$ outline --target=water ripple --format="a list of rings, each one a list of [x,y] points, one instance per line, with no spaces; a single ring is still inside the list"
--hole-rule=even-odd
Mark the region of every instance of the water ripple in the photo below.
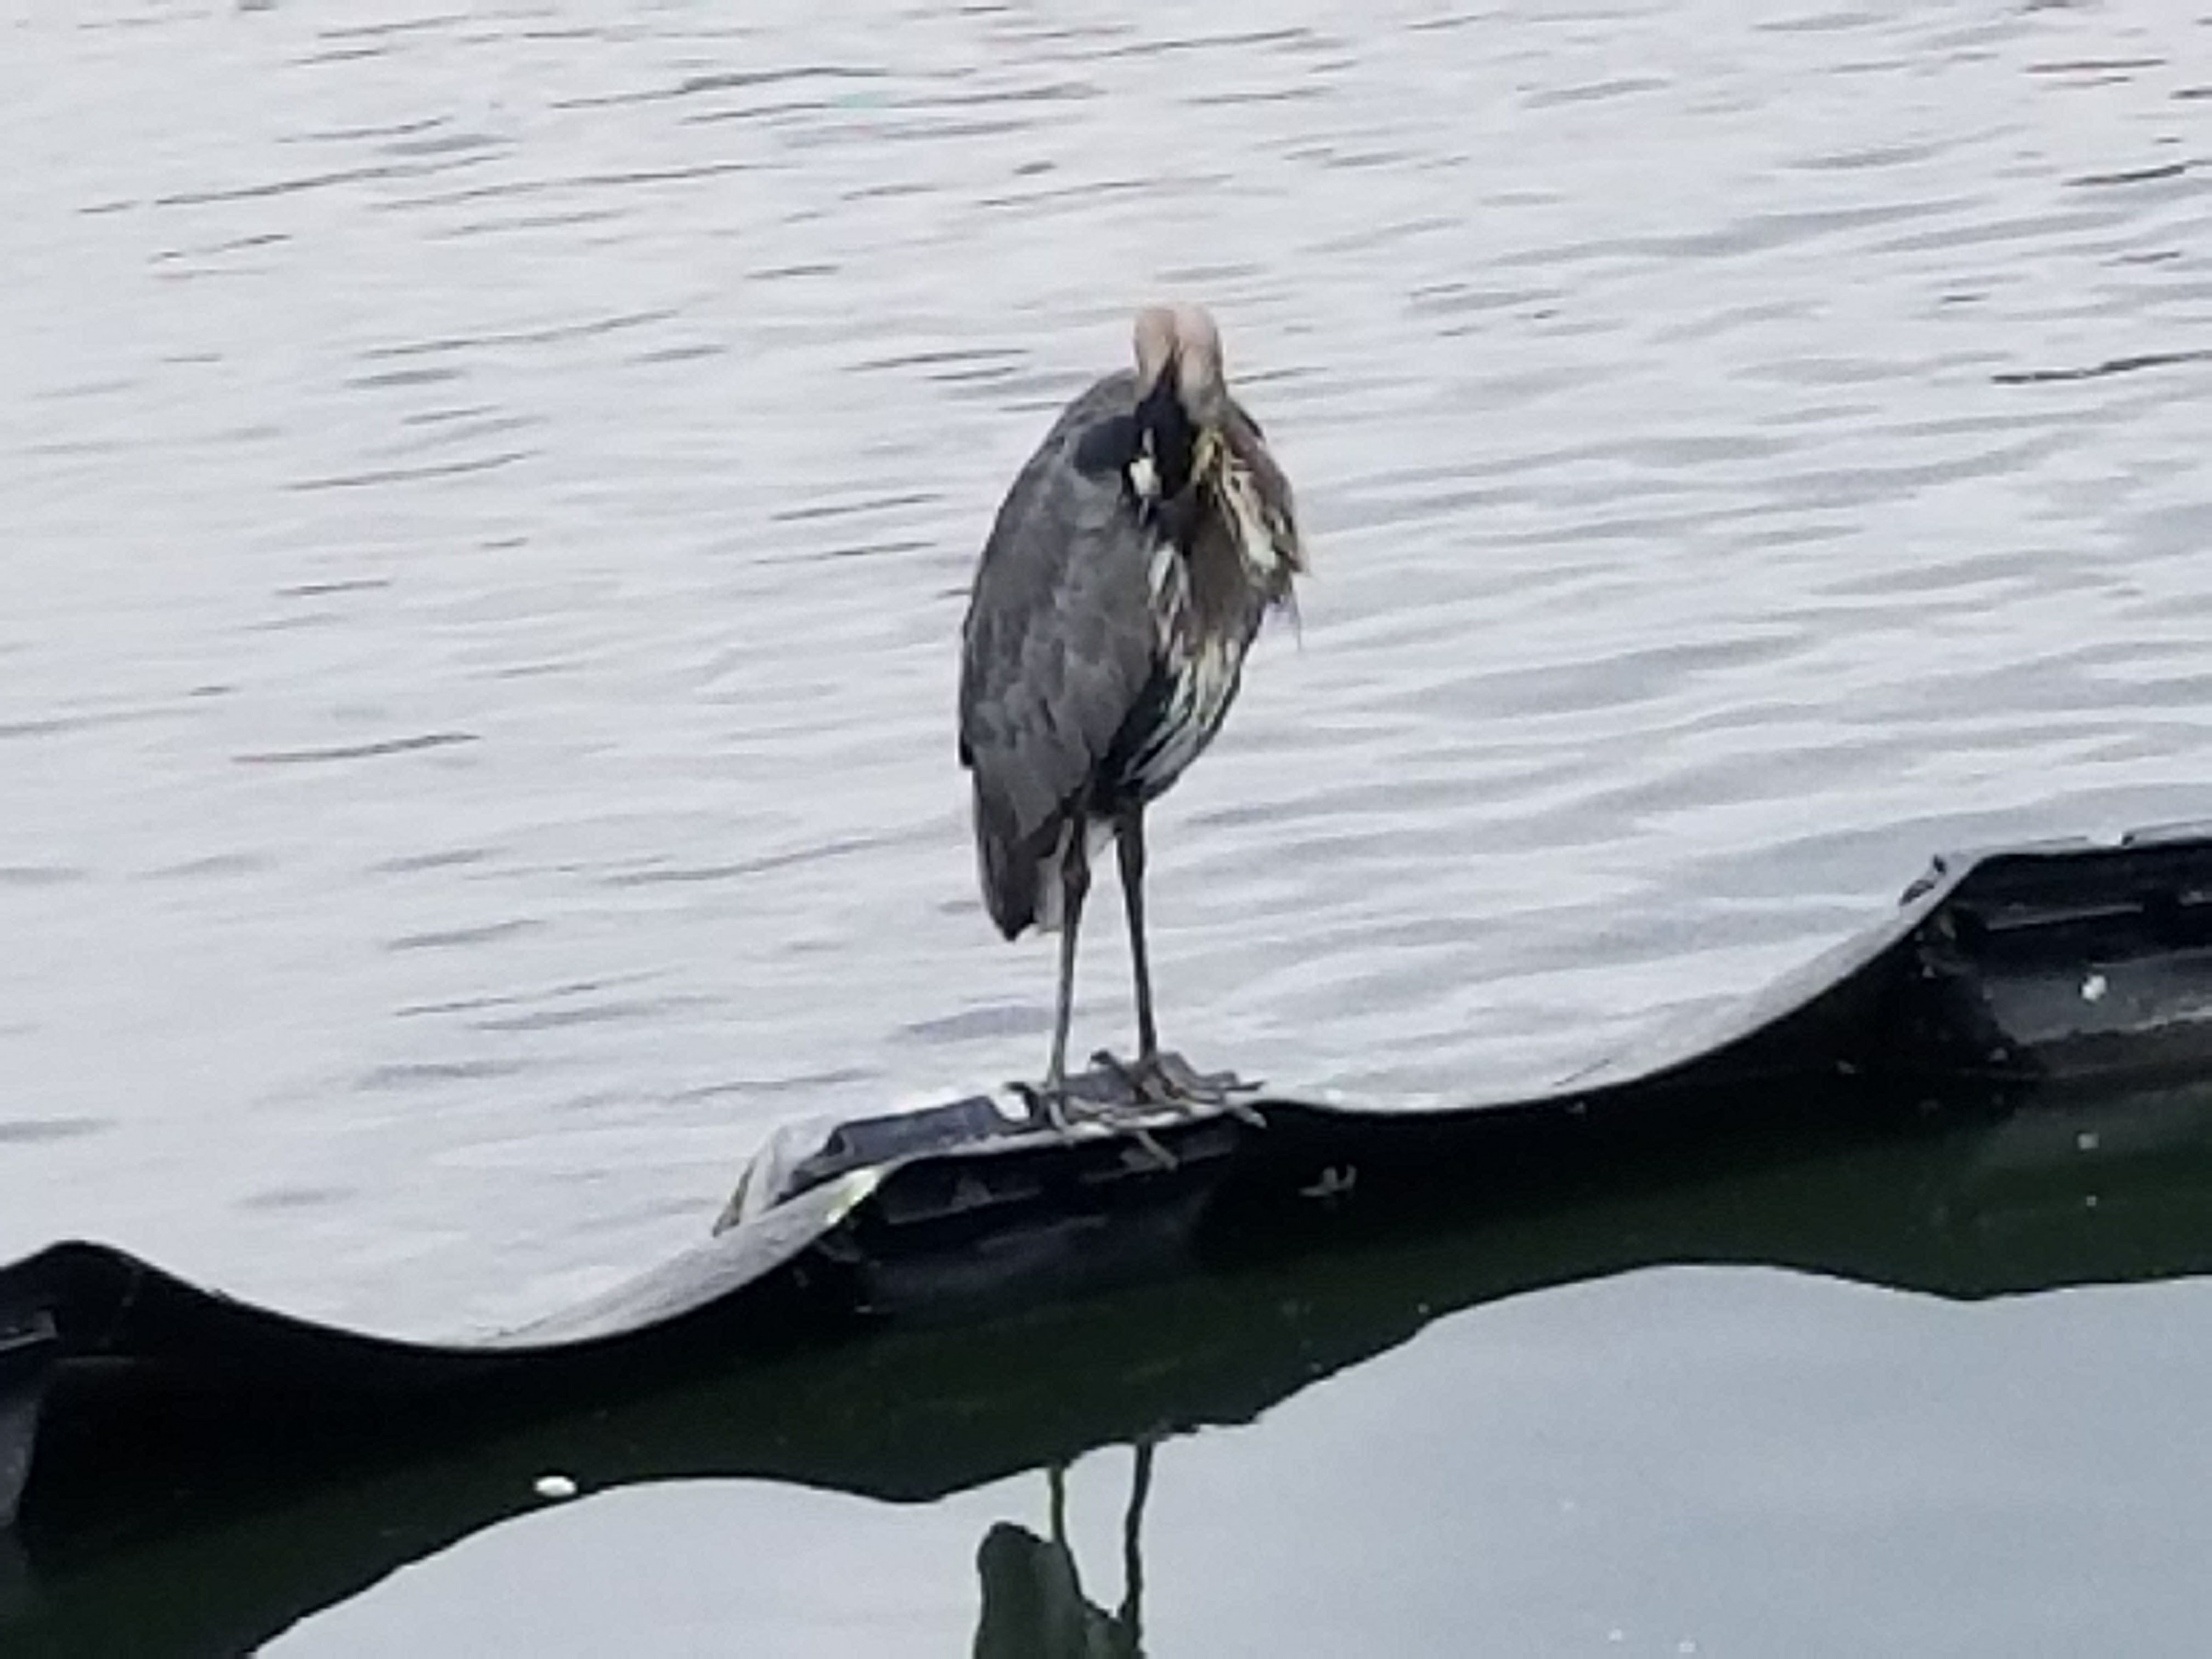
[[[1169,1036],[1200,1060],[1403,1100],[1547,1078],[1756,982],[1881,907],[1936,845],[2202,817],[2212,473],[2201,429],[2212,290],[2200,27],[2149,10],[1809,5],[1757,18],[1717,5],[1352,9],[1285,2],[1231,17],[1052,8],[592,9],[550,0],[529,14],[451,10],[337,22],[280,7],[216,21],[149,8],[128,29],[29,22],[9,35],[27,92],[0,105],[15,191],[0,452],[10,535],[0,862],[1,1064],[46,1117],[105,1127],[49,1142],[0,1224],[20,1244],[112,1221],[303,1310],[433,1324],[686,1241],[733,1163],[777,1119],[1034,1072],[1051,1012],[1051,945],[1001,944],[980,910],[950,729],[961,603],[999,494],[1060,402],[1125,356],[1131,303],[1181,289],[1216,307],[1243,390],[1297,479],[1316,544],[1302,631],[1264,639],[1224,740],[1156,814],[1155,964]],[[1111,897],[1095,902],[1079,980],[1079,1046],[1127,1041],[1127,977]]]
[[[233,757],[242,765],[288,765],[339,762],[393,756],[477,742],[475,734],[453,732],[439,732],[348,744],[246,753]]]

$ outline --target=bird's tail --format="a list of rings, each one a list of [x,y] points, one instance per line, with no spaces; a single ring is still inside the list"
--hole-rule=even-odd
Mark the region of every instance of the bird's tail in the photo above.
[[[1033,837],[1023,837],[991,804],[979,786],[975,799],[974,823],[980,883],[989,915],[1005,938],[1012,940],[1037,919],[1042,860]]]
[[[1067,866],[1072,857],[1080,856],[1087,866],[1114,835],[1113,824],[1069,808],[1025,836],[1012,828],[979,788],[975,796],[975,823],[980,878],[988,912],[1004,936],[1011,940],[1032,925],[1040,933],[1055,933],[1062,926]]]

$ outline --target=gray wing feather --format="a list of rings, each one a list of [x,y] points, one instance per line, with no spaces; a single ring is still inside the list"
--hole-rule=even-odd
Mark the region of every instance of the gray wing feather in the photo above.
[[[1055,850],[1069,818],[1080,813],[1099,766],[1152,675],[1155,647],[1147,582],[1152,538],[1128,507],[1118,472],[1078,466],[1075,449],[1095,423],[1127,415],[1133,404],[1133,378],[1125,374],[1102,380],[1069,407],[1023,470],[1001,507],[982,554],[964,627],[959,711],[961,757],[974,774],[975,830],[986,897],[994,920],[1010,938],[1036,917],[1042,863]]]

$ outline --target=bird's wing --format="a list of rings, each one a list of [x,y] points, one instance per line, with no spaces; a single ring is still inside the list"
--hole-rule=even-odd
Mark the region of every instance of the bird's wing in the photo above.
[[[960,747],[994,831],[1018,846],[1056,826],[1091,785],[1097,769],[1153,675],[1155,647],[1147,583],[1153,538],[1130,507],[1112,423],[1128,425],[1129,376],[1103,380],[1072,406],[1021,472],[1003,503],[982,555],[964,631],[960,699]]]

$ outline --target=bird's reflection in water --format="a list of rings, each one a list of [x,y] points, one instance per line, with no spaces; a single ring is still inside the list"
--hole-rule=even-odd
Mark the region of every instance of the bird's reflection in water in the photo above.
[[[1018,1523],[1000,1521],[989,1529],[977,1552],[982,1608],[973,1650],[975,1659],[1140,1659],[1143,1581],[1140,1528],[1152,1476],[1153,1440],[1135,1442],[1130,1495],[1122,1522],[1123,1593],[1119,1608],[1109,1613],[1086,1598],[1066,1529],[1066,1464],[1048,1468],[1049,1537],[1042,1538]]]

